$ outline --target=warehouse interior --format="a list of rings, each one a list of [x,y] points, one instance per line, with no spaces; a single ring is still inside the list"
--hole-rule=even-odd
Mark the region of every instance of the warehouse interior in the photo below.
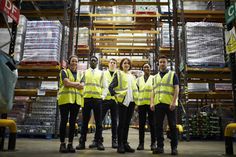
[[[132,73],[138,77],[142,75],[141,69],[144,63],[150,63],[152,75],[158,72],[157,58],[161,55],[168,56],[168,68],[175,71],[178,76],[180,83],[179,104],[177,113],[177,122],[180,127],[179,132],[179,156],[222,156],[234,154],[236,137],[236,64],[235,51],[233,47],[236,41],[235,21],[226,16],[228,9],[236,2],[228,0],[50,0],[0,0],[0,61],[4,62],[5,58],[15,59],[12,74],[4,78],[4,70],[0,71],[0,85],[3,86],[5,81],[12,78],[9,88],[0,89],[6,93],[12,93],[12,97],[5,106],[1,106],[4,102],[3,98],[11,98],[11,94],[0,98],[0,114],[0,157],[29,156],[66,156],[59,153],[59,112],[57,102],[57,96],[60,70],[66,67],[68,57],[74,54],[79,57],[78,70],[86,70],[89,66],[89,58],[97,55],[99,62],[99,69],[103,70],[107,69],[109,59],[116,58],[119,63],[122,58],[130,58],[132,62]],[[103,131],[105,151],[101,152],[93,149],[78,151],[71,156],[105,156],[118,155],[114,149],[110,148],[111,130],[111,119],[107,116],[104,122],[104,131]],[[131,146],[138,147],[138,112],[135,111],[131,121],[129,137]],[[150,149],[150,133],[147,125],[145,137],[145,150],[125,155],[134,156],[153,155]],[[19,22],[1,8],[3,4],[11,4],[18,8],[20,13]],[[167,124],[165,124],[165,156],[170,156],[170,151]],[[16,124],[15,132],[11,132],[12,128],[1,124],[6,119],[13,120]],[[91,118],[89,127],[88,144],[93,140],[94,122]],[[81,113],[78,114],[78,132],[80,131]],[[74,145],[78,144],[79,133],[76,133]]]

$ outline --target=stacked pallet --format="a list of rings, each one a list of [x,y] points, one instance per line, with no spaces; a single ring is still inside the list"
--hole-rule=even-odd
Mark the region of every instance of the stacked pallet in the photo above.
[[[15,44],[14,59],[18,61],[20,61],[22,58],[24,47],[24,41],[26,33],[27,21],[26,17],[22,15],[20,15],[19,25],[18,23],[17,28],[17,34]]]
[[[8,113],[8,118],[13,120],[15,121],[17,125],[22,125],[24,123],[26,115],[27,115],[29,106],[29,98],[27,97],[21,97],[17,96],[14,98],[14,102],[13,107],[11,111],[11,112]]]
[[[206,139],[219,138],[222,136],[221,129],[220,117],[216,113],[206,112],[199,112],[195,114],[194,114],[189,117],[189,134],[190,138],[195,139]],[[187,132],[186,128],[186,117],[182,117],[182,119],[184,130],[183,136],[185,137]]]
[[[223,10],[225,9],[225,5],[223,1],[221,2],[205,1],[184,1],[183,4],[185,10]]]
[[[161,47],[170,47],[170,37],[169,24],[167,23],[163,23],[161,31]],[[172,48],[174,45],[174,41],[173,30],[173,26],[171,29],[171,36]]]
[[[35,102],[32,103],[30,108],[28,114],[26,114],[24,123],[22,125],[18,125],[18,134],[29,135],[42,135],[51,136],[55,133],[56,119],[56,109],[57,101],[55,97],[38,97]]]
[[[58,21],[28,21],[27,24],[27,28],[25,41],[23,58],[22,63],[22,64],[26,63],[43,63],[41,64],[48,63],[58,63],[60,60],[61,40],[61,23]]]
[[[222,24],[218,23],[198,22],[188,22],[186,25],[186,42],[187,48],[186,53],[187,59],[187,63],[189,66],[214,67],[223,67],[225,64],[224,53],[225,55],[224,48],[223,28]]]
[[[209,90],[209,84],[207,83],[188,83],[188,91],[191,92],[208,92]]]

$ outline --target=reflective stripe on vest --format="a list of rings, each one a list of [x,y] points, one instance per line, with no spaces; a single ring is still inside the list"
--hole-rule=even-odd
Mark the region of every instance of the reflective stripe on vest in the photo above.
[[[137,84],[139,88],[138,104],[139,105],[150,105],[151,94],[153,87],[153,77],[151,74],[146,82],[145,81],[144,76],[142,76],[139,78],[138,79]]]
[[[65,87],[63,82],[62,79],[61,72],[60,75],[60,86],[58,94],[58,103],[59,105],[71,103],[72,104],[76,103],[77,104],[83,106],[83,101],[82,90],[79,90],[75,88],[71,87]],[[82,78],[82,74],[78,71],[77,72],[77,76],[76,80],[75,80],[73,75],[69,69],[63,71],[65,72],[65,73],[70,82],[80,82],[81,78]]]
[[[112,76],[111,75],[109,71],[110,70],[108,70],[104,72],[104,75],[107,81],[108,85],[108,87],[114,78],[114,74],[115,76],[116,71],[114,72]],[[115,98],[113,95],[112,97],[109,91],[107,93],[107,97],[106,95],[105,100],[115,100]]]
[[[173,80],[174,76],[174,72],[170,71],[164,75],[162,79],[159,73],[154,77],[154,89],[153,87],[154,93],[154,103],[155,105],[160,103],[171,104],[172,100],[173,100],[174,92]]]
[[[130,77],[128,73],[127,75],[126,73],[122,71],[118,71],[117,74],[118,82],[118,86],[113,89],[118,93],[116,96],[115,95],[117,101],[121,103],[122,103],[127,93],[128,87],[128,77]],[[138,90],[137,88],[135,76],[132,75],[133,79],[132,84],[132,89],[134,102],[137,103],[138,101]]]
[[[119,70],[117,73],[118,85],[118,86],[113,89],[115,90],[117,94],[115,96],[116,100],[120,103],[122,103],[127,92],[128,87],[128,83],[127,74],[122,71]]]
[[[103,72],[99,70],[94,70],[94,74],[93,74],[91,69],[89,69],[85,71],[85,79],[84,94],[83,92],[84,98],[96,98],[101,99],[102,91],[103,76]]]

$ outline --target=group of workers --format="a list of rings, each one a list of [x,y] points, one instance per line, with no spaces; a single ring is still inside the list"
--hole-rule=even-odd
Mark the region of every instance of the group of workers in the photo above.
[[[67,69],[63,69],[60,74],[60,86],[58,94],[58,101],[61,118],[60,125],[60,145],[59,152],[64,153],[73,153],[77,150],[82,150],[86,148],[85,143],[87,139],[88,125],[91,115],[91,111],[93,111],[95,121],[96,129],[93,141],[89,146],[89,148],[95,148],[98,150],[105,150],[103,143],[102,130],[102,123],[109,109],[111,114],[112,138],[112,148],[117,149],[117,153],[135,152],[128,142],[129,127],[136,105],[138,106],[139,122],[139,145],[137,146],[137,150],[144,150],[144,139],[146,119],[148,114],[148,123],[150,127],[151,139],[151,144],[150,146],[153,154],[160,154],[164,153],[164,149],[163,122],[166,114],[168,120],[171,136],[171,155],[177,155],[178,136],[176,126],[176,111],[179,89],[179,81],[175,73],[167,68],[168,60],[167,56],[159,56],[157,63],[159,64],[159,72],[155,75],[151,75],[151,65],[146,63],[141,67],[144,74],[140,77],[136,78],[130,71],[132,69],[131,60],[127,58],[123,58],[120,62],[119,68],[117,68],[117,60],[113,58],[109,60],[107,71],[102,71],[97,68],[98,63],[98,59],[95,55],[89,58],[90,67],[82,73],[78,68],[78,57],[74,55],[69,57]],[[74,149],[73,145],[73,141],[77,116],[81,107],[82,109],[82,124],[80,133],[79,144]],[[69,121],[69,125],[68,144],[65,143],[66,126]]]

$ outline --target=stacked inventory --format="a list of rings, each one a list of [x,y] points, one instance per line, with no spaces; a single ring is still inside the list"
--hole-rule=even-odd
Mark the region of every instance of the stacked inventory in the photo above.
[[[215,138],[219,138],[221,137],[221,133],[220,118],[216,113],[206,112],[199,112],[195,114],[193,114],[191,115],[188,120],[189,120],[189,135],[191,138],[202,139],[208,139],[213,137]],[[186,128],[186,119],[185,115],[182,119],[184,130],[183,136],[186,136],[187,131]]]
[[[163,23],[161,33],[161,47],[170,47],[170,37],[169,24],[167,23]],[[174,43],[173,28],[172,26],[171,31],[171,36],[172,48],[174,44],[172,43]]]
[[[184,1],[183,6],[184,4],[184,10],[223,10],[225,9],[224,2],[219,2],[207,1],[209,2],[205,1]]]
[[[60,58],[61,42],[61,23],[58,21],[28,21],[27,23],[27,27],[25,43],[24,47],[23,62],[59,62]]]
[[[22,56],[24,48],[24,42],[26,33],[27,21],[26,17],[22,15],[20,15],[19,25],[18,23],[17,28],[17,34],[15,44],[14,59],[18,61],[20,61],[22,58]]]
[[[20,15],[19,24],[17,26],[17,34],[15,44],[14,55],[14,59],[18,61],[22,58],[22,55],[24,46],[24,42],[26,31],[27,20],[24,15]],[[0,28],[0,37],[1,35],[0,42],[0,48],[3,52],[8,53],[9,51],[10,42],[11,38],[9,31],[7,28]]]
[[[51,135],[55,133],[56,119],[56,109],[57,101],[55,97],[38,97],[35,102],[33,102],[30,109],[29,108],[29,113],[26,115],[24,123],[22,125],[18,125],[18,134],[37,135]]]
[[[24,123],[26,115],[28,112],[29,101],[28,97],[22,97],[16,96],[14,100],[14,101],[13,107],[10,113],[8,113],[8,118],[13,120],[15,121],[17,125],[22,125]]]
[[[188,83],[188,91],[191,92],[204,92],[202,91],[206,92],[209,91],[209,84],[207,83]]]
[[[216,66],[221,67],[225,65],[224,54],[224,47],[223,32],[223,28],[222,24],[217,23],[197,22],[188,22],[186,25],[186,31],[187,59],[187,64],[191,66]]]
[[[150,13],[156,13],[157,11],[157,6],[151,5],[137,5],[136,8],[136,13],[142,12],[141,13],[143,12]],[[156,0],[136,0],[136,2],[156,2]]]

